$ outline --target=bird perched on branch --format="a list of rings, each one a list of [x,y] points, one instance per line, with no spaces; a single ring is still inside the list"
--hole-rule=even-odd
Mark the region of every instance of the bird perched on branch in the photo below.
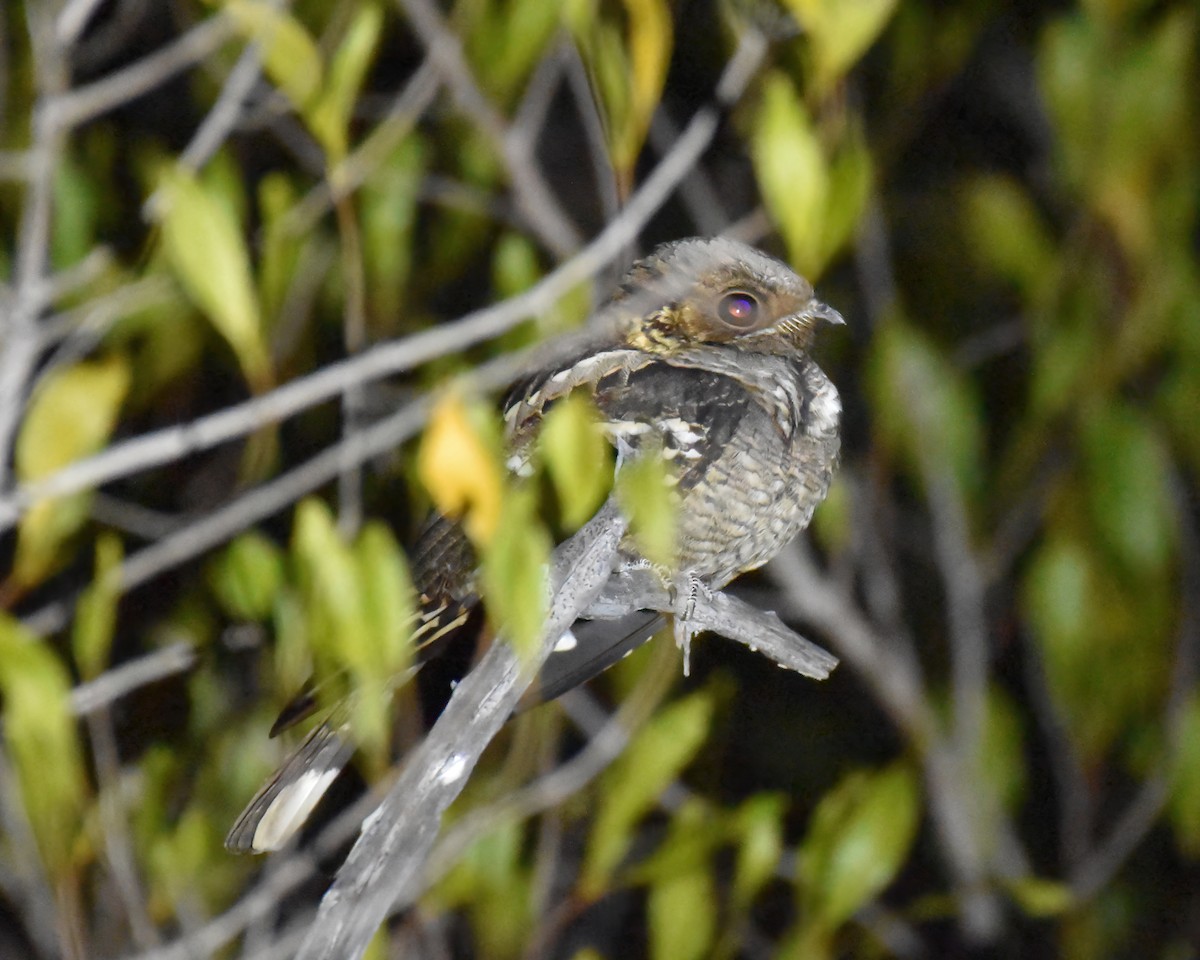
[[[812,286],[778,260],[735,240],[694,238],[665,244],[633,265],[576,350],[529,375],[516,386],[503,406],[511,471],[525,471],[543,414],[556,402],[579,390],[595,401],[605,432],[619,451],[618,464],[644,454],[666,459],[677,506],[675,553],[669,568],[646,561],[633,537],[626,537],[613,572],[614,579],[651,568],[672,596],[677,639],[686,643],[688,604],[702,591],[718,591],[734,578],[769,561],[806,526],[827,491],[838,459],[841,406],[837,390],[808,354],[816,332],[822,325],[844,323],[839,313],[815,298]],[[351,753],[349,744],[329,723],[320,725],[246,809],[226,840],[231,850],[277,849],[295,833]],[[424,631],[443,631],[466,620],[478,602],[474,554],[459,525],[437,517],[426,528],[414,553],[414,575],[425,610]],[[542,669],[538,690],[548,700],[589,679],[649,637],[663,621],[659,612],[635,610],[612,621],[583,622],[555,650]]]

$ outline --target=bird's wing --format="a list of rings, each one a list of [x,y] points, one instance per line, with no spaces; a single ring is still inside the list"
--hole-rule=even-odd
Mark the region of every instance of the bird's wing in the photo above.
[[[282,848],[303,825],[350,758],[354,750],[343,725],[328,721],[315,727],[301,745],[263,786],[240,815],[225,839],[225,848],[238,853],[275,851]]]

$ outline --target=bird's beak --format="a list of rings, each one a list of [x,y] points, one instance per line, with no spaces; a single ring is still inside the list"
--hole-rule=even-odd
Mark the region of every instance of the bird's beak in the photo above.
[[[820,301],[814,299],[809,301],[800,314],[807,319],[822,321],[831,325],[844,325],[845,321],[841,314],[835,309]]]

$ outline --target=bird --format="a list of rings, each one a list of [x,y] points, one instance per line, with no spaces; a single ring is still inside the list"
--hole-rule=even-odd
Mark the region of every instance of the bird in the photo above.
[[[615,561],[612,577],[650,570],[675,599],[676,640],[686,642],[688,599],[703,591],[717,591],[742,574],[762,566],[807,527],[830,485],[839,460],[841,403],[838,391],[810,354],[818,329],[845,323],[840,313],[816,297],[813,286],[780,260],[739,241],[718,235],[663,243],[633,265],[572,346],[518,379],[502,404],[509,470],[520,478],[528,473],[542,418],[557,402],[580,391],[596,405],[604,434],[617,449],[617,470],[632,457],[655,456],[665,459],[677,513],[675,555],[667,568],[642,556],[635,535],[626,534]],[[295,835],[354,751],[345,730],[328,720],[317,727],[253,799],[229,833],[225,846],[239,852],[279,849]],[[460,524],[436,513],[426,524],[413,550],[413,574],[422,601],[422,659],[436,654],[446,639],[473,619],[479,605],[474,552]],[[580,621],[553,649],[538,677],[536,700],[550,700],[601,672],[655,633],[665,620],[660,611],[633,611],[611,621]],[[316,707],[311,696],[288,714],[288,724]]]

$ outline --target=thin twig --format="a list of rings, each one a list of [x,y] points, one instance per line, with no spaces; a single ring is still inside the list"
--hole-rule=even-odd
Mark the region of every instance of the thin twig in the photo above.
[[[352,196],[344,193],[335,205],[342,253],[342,273],[345,290],[343,321],[343,343],[348,357],[360,354],[367,345],[366,284],[360,229]],[[344,537],[351,537],[355,535],[362,521],[362,481],[361,464],[348,456],[338,473],[338,530]],[[341,415],[343,448],[350,449],[364,419],[365,393],[363,384],[353,384],[343,394]]]
[[[689,214],[701,234],[712,235],[722,233],[729,224],[731,219],[719,193],[704,167],[698,163],[689,176],[681,183],[679,194]],[[661,106],[653,115],[649,132],[651,145],[661,154],[668,152],[678,134],[678,128],[667,113],[666,108]]]
[[[242,117],[246,101],[262,74],[262,51],[259,43],[251,42],[246,47],[229,73],[213,106],[178,159],[179,167],[197,171],[212,157],[236,127]],[[282,0],[268,0],[268,5],[274,8],[284,6]]]
[[[64,54],[54,41],[49,7],[28,9],[30,38],[38,100],[34,111],[32,143],[29,149],[30,175],[23,203],[13,274],[15,279],[0,359],[0,489],[9,487],[8,468],[15,428],[24,408],[23,398],[38,355],[37,320],[43,308],[41,295],[48,264],[54,180],[65,144],[65,129],[54,107],[68,81]]]
[[[474,78],[458,37],[451,31],[438,10],[430,0],[398,0],[460,107],[500,153],[511,181],[516,202],[532,231],[546,247],[562,260],[568,258],[580,248],[582,240],[578,230],[563,211],[534,161],[534,144],[520,133],[524,131],[517,127],[515,136],[502,115],[484,96]]]
[[[23,927],[41,957],[50,958],[61,956],[55,932],[58,926],[55,895],[44,870],[23,797],[4,740],[0,737],[0,823],[9,853],[7,859],[12,871],[8,875],[12,882],[7,885],[6,896],[25,920]]]
[[[205,60],[235,33],[233,25],[225,15],[216,14],[192,28],[170,43],[132,64],[104,78],[59,96],[52,103],[55,124],[63,129],[80,126],[156,88],[177,74]]]
[[[889,644],[862,615],[853,599],[820,574],[812,560],[801,549],[799,544],[794,544],[779,554],[767,567],[767,572],[781,588],[789,603],[789,612],[813,625],[835,651],[865,678],[898,728],[905,731],[911,742],[920,750],[926,749],[936,736],[937,724],[929,706],[922,680],[906,660],[896,655]]]
[[[985,723],[989,660],[984,585],[979,563],[969,541],[968,520],[961,490],[947,468],[935,462],[926,445],[918,444],[922,449],[919,458],[927,492],[939,570],[946,593],[951,661],[951,689],[953,718],[951,738],[964,772],[978,765]],[[989,818],[987,810],[975,810],[973,815],[980,826]],[[985,799],[980,791],[972,791],[980,803]],[[983,839],[976,829],[974,842],[979,845]]]
[[[99,810],[102,829],[103,846],[117,894],[129,924],[134,941],[141,950],[158,945],[160,941],[157,930],[147,911],[147,900],[138,872],[126,816],[125,803],[121,794],[119,757],[111,713],[106,705],[87,712],[87,722],[99,787]]]
[[[1157,822],[1170,797],[1171,780],[1180,748],[1184,716],[1195,694],[1195,683],[1200,664],[1200,537],[1193,522],[1180,524],[1180,620],[1174,660],[1162,725],[1166,733],[1166,746],[1157,770],[1146,779],[1134,799],[1124,811],[1106,838],[1083,858],[1070,873],[1069,884],[1076,897],[1086,900],[1093,897],[1108,884]],[[1192,494],[1176,467],[1170,470],[1171,488],[1175,508],[1179,517],[1189,517],[1192,509]]]
[[[93,680],[78,684],[70,694],[70,707],[75,716],[85,716],[95,711],[105,709],[120,699],[137,690],[166,678],[190,671],[198,659],[192,644],[181,641],[151,652],[107,670]]]
[[[550,107],[557,92],[565,69],[566,52],[561,42],[552,45],[536,66],[514,115],[510,130],[510,135],[535,144],[540,136]]]
[[[131,590],[189,561],[231,538],[255,523],[285,508],[337,476],[346,461],[362,462],[394,448],[419,430],[427,413],[428,399],[423,397],[379,423],[347,438],[286,473],[258,487],[191,524],[126,558],[113,574],[116,586],[124,590]],[[42,608],[23,622],[34,634],[45,635],[64,628],[72,611],[70,602],[59,601]]]
[[[371,133],[338,166],[334,175],[323,179],[284,216],[282,223],[285,230],[297,235],[309,232],[322,215],[344,195],[358,188],[389,157],[396,146],[411,132],[417,121],[430,107],[440,86],[435,66],[428,58],[413,74],[393,101],[387,113]]]
[[[64,49],[72,46],[76,43],[103,0],[68,0],[59,12],[55,25],[55,34],[58,42]]]
[[[603,123],[598,104],[592,92],[586,66],[575,44],[568,44],[567,79],[589,148],[588,152],[604,218],[609,221],[619,214],[620,205],[615,173],[609,151]]]
[[[124,284],[110,292],[106,292],[64,311],[47,316],[40,324],[41,346],[46,349],[65,339],[79,335],[85,340],[91,341],[107,330],[117,319],[148,309],[177,301],[179,296],[175,284],[163,274],[152,274]],[[73,343],[70,349],[72,356],[76,348]]]
[[[704,107],[695,114],[670,153],[664,156],[618,217],[578,253],[525,292],[500,303],[473,312],[456,321],[400,340],[382,344],[255,398],[184,425],[167,428],[124,441],[95,456],[80,461],[37,483],[25,485],[0,499],[0,532],[7,530],[39,499],[77,492],[175,460],[237,438],[334,397],[353,384],[370,382],[411,368],[501,334],[523,320],[547,310],[579,283],[592,277],[633,240],[710,143],[718,122],[717,110]],[[746,75],[743,53],[730,62],[742,65],[738,75]]]

